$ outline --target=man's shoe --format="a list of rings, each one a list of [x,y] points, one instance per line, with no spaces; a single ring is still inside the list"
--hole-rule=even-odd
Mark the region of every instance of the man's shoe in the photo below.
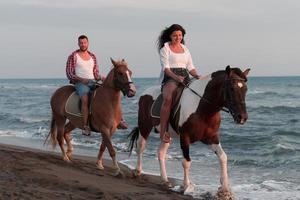
[[[117,127],[119,129],[127,129],[128,128],[128,124],[124,121],[120,121],[120,122]]]
[[[82,134],[86,136],[90,136],[91,135],[91,131],[89,126],[84,126],[82,130]]]

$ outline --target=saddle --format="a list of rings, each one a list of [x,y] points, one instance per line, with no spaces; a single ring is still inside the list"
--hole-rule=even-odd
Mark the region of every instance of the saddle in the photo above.
[[[181,97],[184,87],[185,86],[179,86],[174,92],[173,94],[172,101],[171,111],[170,116],[170,120],[175,116],[180,107],[180,101]],[[160,112],[163,101],[163,99],[162,92],[156,99],[153,103],[151,107],[151,117],[159,119],[160,117]]]
[[[67,118],[74,122],[82,127],[84,126],[83,121],[83,117],[81,113],[81,100],[79,96],[75,90],[68,98],[65,105],[65,110]],[[95,90],[93,90],[89,95],[89,116],[92,114],[91,113],[92,109],[91,102],[95,95]],[[89,119],[90,117],[89,117],[88,118]]]

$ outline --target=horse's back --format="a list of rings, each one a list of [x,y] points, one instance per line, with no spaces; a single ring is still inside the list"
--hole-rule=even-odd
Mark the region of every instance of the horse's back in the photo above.
[[[72,85],[66,85],[57,89],[54,93],[51,98],[51,103],[50,101],[51,107],[53,112],[58,112],[63,113],[64,111],[65,104],[68,98],[75,90],[74,86]]]

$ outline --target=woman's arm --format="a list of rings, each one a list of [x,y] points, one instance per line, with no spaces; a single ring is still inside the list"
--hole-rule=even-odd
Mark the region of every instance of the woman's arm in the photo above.
[[[201,75],[198,74],[196,70],[197,69],[193,69],[189,72],[194,78],[199,79],[201,78]]]

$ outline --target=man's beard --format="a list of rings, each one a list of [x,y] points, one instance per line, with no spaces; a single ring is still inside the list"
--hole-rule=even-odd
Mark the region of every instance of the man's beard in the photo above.
[[[80,51],[84,51],[83,52],[87,51],[88,48],[86,47],[80,47]]]

